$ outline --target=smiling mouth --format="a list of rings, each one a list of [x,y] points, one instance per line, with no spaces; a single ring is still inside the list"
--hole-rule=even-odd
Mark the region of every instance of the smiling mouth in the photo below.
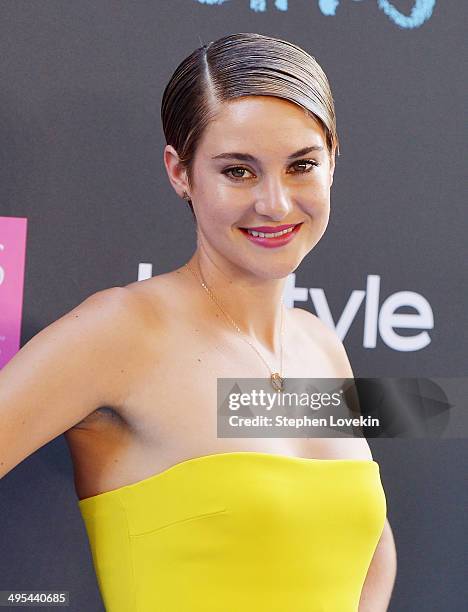
[[[252,236],[256,237],[267,238],[274,238],[289,234],[299,226],[303,222],[296,224],[289,227],[280,231],[272,231],[268,232],[264,231],[260,231],[247,228],[238,228],[247,233]]]

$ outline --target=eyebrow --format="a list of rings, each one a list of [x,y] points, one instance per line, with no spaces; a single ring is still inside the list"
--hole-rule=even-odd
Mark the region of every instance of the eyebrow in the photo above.
[[[249,154],[237,152],[226,152],[212,157],[212,159],[238,159],[244,161],[258,162],[259,160],[253,156]],[[321,151],[325,148],[323,146],[315,145],[313,146],[305,147],[291,154],[287,158],[287,160],[291,160],[302,156],[315,151]]]

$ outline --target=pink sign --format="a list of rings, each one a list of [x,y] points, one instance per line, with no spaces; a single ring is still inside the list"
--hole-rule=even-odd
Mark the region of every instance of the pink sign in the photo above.
[[[0,369],[9,361],[20,348],[20,340],[22,313],[25,261],[27,224],[27,218],[11,217],[0,217]]]

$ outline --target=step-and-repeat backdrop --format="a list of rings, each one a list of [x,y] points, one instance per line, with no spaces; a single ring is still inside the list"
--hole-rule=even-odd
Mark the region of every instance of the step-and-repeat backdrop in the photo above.
[[[169,184],[161,156],[165,143],[159,116],[162,91],[178,63],[198,46],[233,32],[257,32],[293,41],[315,56],[329,77],[335,100],[340,146],[331,198],[331,217],[325,236],[288,279],[285,296],[289,304],[308,309],[336,328],[346,347],[356,376],[462,376],[466,374],[467,247],[462,172],[464,141],[462,113],[464,78],[461,54],[466,3],[421,0],[178,0],[138,3],[85,1],[68,3],[50,1],[5,3],[0,7],[0,367],[37,332],[99,289],[127,284],[179,267],[195,249],[195,231],[191,213]],[[398,574],[391,611],[455,612],[462,609],[462,508],[467,502],[462,477],[466,446],[464,440],[369,440],[381,470],[399,557]],[[61,436],[18,465],[0,484],[1,535],[0,588],[70,590],[72,610],[102,610],[84,528],[77,510],[70,459]]]

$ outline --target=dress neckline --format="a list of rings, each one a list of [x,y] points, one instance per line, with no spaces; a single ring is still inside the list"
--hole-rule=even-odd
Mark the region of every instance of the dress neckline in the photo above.
[[[210,460],[224,458],[231,456],[254,456],[294,463],[317,464],[372,464],[377,466],[379,465],[374,459],[332,459],[310,458],[257,451],[229,451],[225,452],[208,454],[186,459],[176,463],[161,471],[147,477],[129,484],[78,500],[79,507],[83,507],[89,502],[111,496],[115,495],[123,490],[130,490],[144,484],[164,477],[168,474],[178,470],[189,464]]]

